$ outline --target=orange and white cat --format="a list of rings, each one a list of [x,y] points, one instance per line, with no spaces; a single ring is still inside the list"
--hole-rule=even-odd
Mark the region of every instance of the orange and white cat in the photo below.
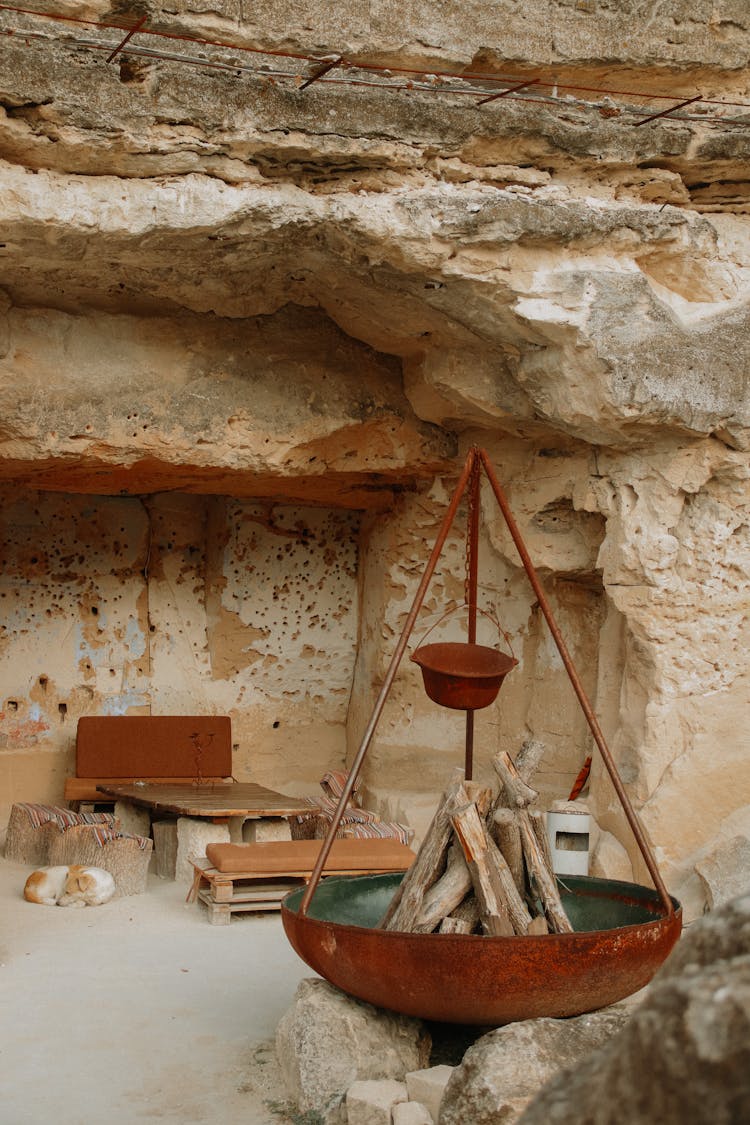
[[[24,897],[27,901],[40,904],[80,907],[89,905],[94,906],[106,903],[114,896],[116,889],[114,879],[110,873],[101,868],[74,865],[70,866],[53,866],[42,868],[31,873],[26,882],[24,889]]]

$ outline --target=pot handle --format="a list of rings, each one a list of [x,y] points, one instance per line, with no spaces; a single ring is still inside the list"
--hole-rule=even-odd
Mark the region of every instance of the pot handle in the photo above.
[[[464,602],[451,608],[443,613],[427,630],[420,639],[412,654],[412,660],[417,650],[421,646],[432,631],[448,617],[452,614],[460,610],[473,608],[480,613],[495,625],[499,633],[504,639],[509,649],[514,660],[516,660],[509,635],[501,626],[496,615],[489,612],[478,606],[472,607],[471,603]]]

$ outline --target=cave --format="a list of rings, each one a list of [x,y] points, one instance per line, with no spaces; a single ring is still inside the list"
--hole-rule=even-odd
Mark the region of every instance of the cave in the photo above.
[[[262,27],[233,3],[141,4],[138,34],[121,5],[91,0],[62,25],[63,4],[0,13],[5,38],[0,63],[0,519],[1,821],[14,800],[58,801],[72,765],[77,718],[90,714],[230,713],[236,775],[293,793],[312,793],[323,770],[351,762],[467,448],[478,443],[492,458],[623,776],[674,891],[698,914],[707,898],[695,864],[750,834],[750,769],[743,723],[748,701],[748,242],[746,62],[742,34],[670,40],[657,63],[636,33],[611,65],[601,62],[618,14],[587,22],[587,5],[553,4],[557,47],[544,46],[523,19],[502,57],[487,48],[489,5],[475,27],[441,9],[427,45],[409,14],[385,6],[375,26],[319,14],[314,34],[275,15]],[[477,723],[477,773],[487,773],[492,754],[534,736],[548,747],[539,779],[543,800],[565,797],[591,747],[589,734],[502,519],[484,494],[480,597],[509,633],[520,665]],[[451,768],[462,763],[462,721],[424,698],[415,667],[403,662],[362,778],[370,807],[423,831]],[[599,827],[593,867],[624,878],[644,873],[617,802],[596,759],[588,798]],[[465,552],[457,525],[419,618],[415,640],[464,596]],[[346,52],[346,67],[324,72],[330,52]],[[716,108],[718,90],[735,108]]]

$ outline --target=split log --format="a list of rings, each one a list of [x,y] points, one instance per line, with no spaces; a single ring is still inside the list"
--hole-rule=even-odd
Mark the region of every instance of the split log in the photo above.
[[[492,764],[502,783],[501,791],[495,806],[499,807],[501,802],[509,808],[525,808],[538,797],[537,791],[530,787],[521,777],[510,755],[505,751],[501,751],[492,760]]]
[[[513,811],[507,808],[498,808],[494,812],[488,824],[490,834],[498,846],[509,868],[519,895],[524,896],[526,891],[524,865],[520,834],[520,830],[517,819]]]
[[[518,816],[523,850],[530,880],[533,880],[543,906],[546,917],[553,932],[562,933],[571,933],[573,929],[563,909],[554,874],[546,865],[528,811],[519,809]]]
[[[440,924],[438,933],[463,934],[471,934],[473,927],[470,921],[457,917],[449,916],[443,918]]]
[[[480,917],[484,931],[494,936],[512,936],[515,932],[508,910],[504,901],[499,879],[489,859],[488,837],[475,805],[469,804],[457,811],[452,818],[453,826],[463,850],[471,876],[480,912]]]
[[[459,906],[454,909],[449,917],[455,921],[467,926],[466,932],[472,933],[480,926],[480,915],[479,908],[476,897],[472,891],[463,901]],[[462,929],[458,932],[465,932]]]
[[[521,779],[527,784],[531,784],[531,779],[536,771],[544,755],[546,749],[544,743],[534,739],[529,739],[524,741],[515,759],[515,767]]]
[[[468,799],[468,803],[472,803],[476,805],[480,818],[484,820],[488,815],[493,804],[493,794],[492,789],[475,782],[464,782],[464,787],[466,791]]]
[[[492,838],[488,834],[487,839],[489,860],[499,881],[504,901],[515,933],[521,935],[525,934],[532,919],[524,901],[516,886],[513,876],[502,854]]]
[[[545,868],[550,874],[554,886],[557,887],[557,881],[554,871],[552,855],[547,831],[545,814],[539,810],[526,810],[543,859]],[[528,933],[535,933],[544,934],[550,932],[545,915],[541,914],[533,919],[532,924],[535,928],[530,927]]]
[[[458,844],[454,842],[449,849],[447,866],[445,872],[441,877],[424,896],[414,932],[421,933],[429,933],[462,902],[472,887],[471,876],[463,852]]]
[[[546,824],[546,819],[544,813],[539,810],[528,810],[530,821],[547,869],[554,875],[553,859]]]
[[[404,876],[380,925],[383,929],[410,933],[416,924],[422,905],[425,893],[436,883],[441,874],[452,831],[452,817],[456,811],[467,803],[467,795],[462,781],[455,781],[445,792],[425,836],[416,858]]]
[[[510,869],[517,889],[522,900],[527,897],[526,878],[519,822],[515,813],[507,807],[495,810],[491,832]],[[527,935],[539,935],[548,933],[549,929],[544,914],[532,917],[526,930]],[[528,814],[536,835],[539,821],[544,832],[543,814],[536,810],[529,810]],[[549,850],[543,852],[548,870],[552,872],[551,858],[547,859]],[[542,843],[537,835],[542,850]]]

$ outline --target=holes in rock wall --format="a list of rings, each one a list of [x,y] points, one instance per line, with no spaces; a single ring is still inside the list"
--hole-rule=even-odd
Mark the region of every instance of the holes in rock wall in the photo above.
[[[42,725],[66,720],[67,704],[58,704],[52,685],[62,677],[82,689],[85,681],[93,681],[101,668],[127,669],[142,653],[145,644],[138,622],[137,601],[144,588],[140,560],[146,551],[145,514],[140,501],[123,501],[113,498],[40,493],[23,496],[9,490],[2,495],[2,538],[4,561],[0,595],[4,597],[0,673],[7,684],[18,684],[17,691],[31,683],[31,695]],[[120,691],[120,679],[113,676],[109,695]],[[19,695],[16,701],[21,712],[27,707],[27,699]]]
[[[225,588],[221,604],[237,615],[250,632],[255,682],[269,693],[296,696],[312,693],[312,686],[328,695],[351,684],[357,625],[357,563],[359,516],[354,512],[234,503],[227,517],[231,533],[224,555]],[[322,653],[331,659],[331,667],[323,669]],[[262,673],[256,659],[263,658]]]
[[[149,580],[143,568],[150,555],[148,517],[141,500],[39,493],[31,500],[7,494],[2,509],[5,566],[0,582],[2,612],[0,666],[8,691],[16,693],[31,682],[48,725],[65,723],[68,704],[59,703],[52,685],[73,676],[79,692],[88,685],[97,708],[106,697],[126,709],[149,702],[141,683],[153,666],[143,662],[144,651],[156,651],[149,637],[164,636],[172,675],[183,674],[174,662],[173,642],[205,645],[207,600],[220,609],[218,627],[208,626],[209,653],[215,679],[239,677],[238,689],[286,700],[320,697],[345,710],[352,679],[357,639],[357,568],[359,516],[353,512],[222,500],[223,521],[215,525],[209,551],[216,563],[207,567],[205,542],[195,536],[193,504],[155,517],[151,542],[171,567],[181,566],[159,617],[148,618],[149,608],[142,599]],[[27,706],[24,695],[13,695],[16,710]],[[189,586],[198,612],[188,610]],[[219,648],[224,650],[224,661],[214,662]],[[177,614],[177,588],[183,604]],[[283,723],[273,719],[274,731]]]

